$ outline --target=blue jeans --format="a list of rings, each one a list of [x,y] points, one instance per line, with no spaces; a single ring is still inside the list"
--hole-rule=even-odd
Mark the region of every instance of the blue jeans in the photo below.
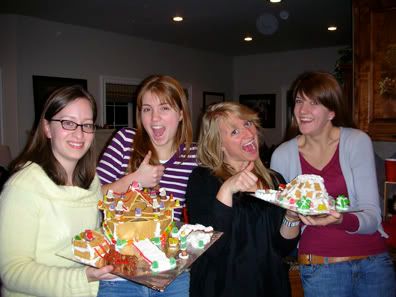
[[[185,272],[180,274],[176,279],[165,288],[164,292],[160,292],[149,288],[143,285],[130,281],[100,281],[99,289],[97,297],[131,297],[135,296],[144,297],[187,297],[189,296],[189,288],[190,276],[189,272]]]
[[[383,253],[375,256],[371,256],[365,259],[347,262],[342,262],[333,264],[311,265],[300,265],[300,271],[304,293],[304,297],[363,297],[396,297],[396,283],[395,274],[392,261],[388,253]]]

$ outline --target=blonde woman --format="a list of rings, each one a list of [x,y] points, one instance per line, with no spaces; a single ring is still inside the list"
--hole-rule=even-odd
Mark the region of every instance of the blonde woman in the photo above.
[[[222,102],[209,107],[203,117],[197,155],[200,165],[190,176],[186,197],[191,222],[213,226],[215,230],[224,232],[223,236],[193,265],[191,273],[190,296],[289,296],[289,287],[287,271],[282,263],[282,256],[288,254],[296,246],[299,233],[298,222],[293,221],[297,218],[292,214],[285,214],[284,210],[253,197],[247,193],[262,188],[276,188],[284,180],[280,175],[265,168],[259,157],[259,120],[257,114],[245,106],[232,102]]]

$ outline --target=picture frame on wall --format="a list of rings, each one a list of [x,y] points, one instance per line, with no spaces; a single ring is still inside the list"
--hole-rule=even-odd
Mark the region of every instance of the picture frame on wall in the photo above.
[[[203,92],[203,111],[205,111],[206,110],[208,106],[221,102],[225,101],[225,94],[220,92]]]
[[[245,95],[239,95],[239,101],[240,103],[249,107],[257,112],[258,112],[260,119],[262,128],[275,128],[276,118],[276,94],[247,94]]]
[[[34,127],[36,127],[40,118],[41,113],[45,102],[51,93],[58,88],[67,86],[78,85],[82,86],[83,88],[87,90],[87,80],[85,79],[68,78],[62,77],[56,77],[44,76],[32,75],[33,83],[34,107],[35,112],[35,116]]]

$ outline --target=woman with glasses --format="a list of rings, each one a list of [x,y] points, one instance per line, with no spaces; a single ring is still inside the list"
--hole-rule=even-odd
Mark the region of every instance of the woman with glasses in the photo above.
[[[138,181],[146,188],[158,185],[166,190],[167,196],[172,195],[176,199],[180,201],[180,205],[184,206],[186,188],[190,173],[196,166],[196,146],[192,141],[192,129],[186,95],[180,83],[170,76],[152,75],[145,79],[141,85],[137,98],[137,108],[136,113],[137,129],[123,128],[117,132],[102,156],[97,169],[104,194],[109,189],[119,192],[125,192],[133,181]],[[189,293],[189,272],[184,272],[163,291],[159,292],[139,284],[121,279],[110,281],[101,281],[99,290],[98,297],[151,296],[159,296],[186,297]],[[182,219],[182,212],[176,208],[174,219],[178,221]]]
[[[45,105],[37,128],[27,146],[11,166],[12,175],[4,187],[0,200],[0,272],[3,285],[2,296],[96,296],[98,288],[97,280],[113,278],[111,265],[98,269],[86,267],[56,255],[60,250],[70,245],[72,237],[85,229],[93,229],[99,227],[99,213],[97,209],[97,203],[101,196],[99,180],[95,173],[95,156],[92,144],[94,138],[96,114],[96,104],[94,98],[86,91],[78,86],[60,88],[50,96]]]

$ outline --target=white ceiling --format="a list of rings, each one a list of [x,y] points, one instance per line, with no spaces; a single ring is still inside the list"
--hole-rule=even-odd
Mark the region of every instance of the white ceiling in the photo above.
[[[347,45],[352,44],[352,21],[351,0],[284,0],[279,4],[273,4],[266,0],[0,0],[0,13],[12,13],[32,16],[53,21],[95,28],[162,42],[174,44],[181,46],[212,51],[227,55],[246,55],[289,50]],[[264,18],[262,30],[267,31],[272,29],[276,30],[272,35],[265,35],[260,33],[256,26],[256,21],[261,14],[268,14]],[[182,15],[186,20],[181,23],[175,23],[170,20],[176,13]],[[339,29],[335,32],[328,32],[327,27],[332,24],[336,24]],[[254,38],[250,43],[244,42],[243,38],[247,33]],[[287,19],[283,19],[285,13],[281,11],[286,11],[288,15]],[[279,23],[273,28],[272,23]]]

